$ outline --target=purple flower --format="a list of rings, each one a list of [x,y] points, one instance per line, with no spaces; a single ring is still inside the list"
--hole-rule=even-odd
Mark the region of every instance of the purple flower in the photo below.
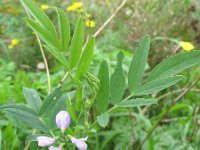
[[[69,126],[70,122],[70,117],[68,113],[69,112],[63,111],[61,111],[57,113],[56,117],[56,121],[57,127],[61,129],[62,132]]]
[[[58,147],[57,147],[52,146],[47,149],[51,150],[62,150],[62,148]]]
[[[87,150],[87,144],[84,142],[86,141],[88,137],[84,138],[77,139],[73,137],[72,136],[71,140],[74,145],[80,150]]]
[[[50,137],[44,136],[39,136],[38,138],[37,136],[38,146],[43,147],[49,146],[54,143],[55,139]]]

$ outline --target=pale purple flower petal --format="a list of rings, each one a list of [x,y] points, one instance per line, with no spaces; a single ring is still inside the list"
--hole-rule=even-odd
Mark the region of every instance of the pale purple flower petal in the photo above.
[[[61,111],[57,113],[56,117],[56,121],[57,127],[61,129],[63,131],[69,126],[70,122],[70,117],[68,113],[69,112],[63,111]]]
[[[72,136],[71,140],[74,145],[80,150],[87,150],[87,144],[84,142],[86,141],[88,137],[84,138],[77,139],[73,137]]]
[[[47,149],[51,150],[62,150],[62,148],[58,147],[57,147],[52,146]]]
[[[43,147],[49,146],[54,143],[55,139],[50,137],[44,136],[39,136],[38,138],[37,136],[38,146]]]

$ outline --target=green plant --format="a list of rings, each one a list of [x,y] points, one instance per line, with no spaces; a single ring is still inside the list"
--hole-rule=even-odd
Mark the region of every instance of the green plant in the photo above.
[[[149,96],[150,95],[174,85],[178,82],[183,79],[183,76],[177,74],[186,69],[199,63],[200,61],[200,51],[194,51],[178,54],[167,59],[159,64],[153,69],[145,80],[143,80],[150,46],[150,37],[146,36],[142,39],[129,66],[127,75],[124,73],[123,64],[124,52],[120,51],[117,56],[117,63],[114,68],[114,72],[110,75],[110,70],[108,61],[104,60],[100,63],[97,77],[89,72],[90,65],[92,61],[95,44],[95,36],[90,36],[84,45],[84,31],[83,20],[81,17],[77,20],[72,39],[70,36],[70,27],[69,22],[63,10],[56,7],[52,7],[58,16],[58,24],[59,32],[57,32],[55,27],[49,18],[39,7],[29,0],[20,0],[29,17],[25,19],[30,28],[35,32],[42,54],[44,51],[43,47],[59,61],[64,66],[67,73],[60,84],[51,90],[51,82],[47,62],[45,62],[47,71],[48,87],[49,93],[43,100],[35,89],[25,88],[23,91],[27,104],[7,104],[0,106],[0,110],[9,114],[34,129],[33,134],[27,137],[27,141],[38,141],[38,146],[48,146],[53,145],[60,149],[69,149],[74,147],[69,141],[71,140],[73,144],[80,149],[80,142],[83,146],[83,150],[87,148],[86,142],[87,138],[76,139],[75,137],[96,137],[96,141],[98,141],[96,134],[99,134],[97,123],[104,128],[108,125],[112,112],[118,111],[123,113],[126,108],[139,108],[142,106],[148,106],[153,104],[157,104],[157,100]],[[62,87],[66,78],[74,83],[69,90],[63,92]],[[126,148],[134,146],[132,145],[126,146],[126,142],[120,145],[116,147]],[[147,140],[138,139],[139,147]],[[146,121],[149,126],[149,122],[136,113],[135,116]],[[45,55],[43,55],[44,62],[46,60]],[[68,124],[71,117],[71,125]],[[96,147],[91,144],[89,147]],[[111,133],[115,135],[121,133]],[[61,128],[61,131],[56,128]],[[40,39],[43,41],[42,45]],[[153,130],[146,137],[151,134]],[[88,140],[92,143],[93,141]],[[130,111],[130,116],[132,115]],[[99,148],[97,144],[97,149]]]

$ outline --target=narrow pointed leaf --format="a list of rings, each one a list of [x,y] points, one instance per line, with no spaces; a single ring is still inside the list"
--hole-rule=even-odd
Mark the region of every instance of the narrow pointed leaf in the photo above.
[[[83,87],[82,86],[80,87],[79,88],[76,93],[76,109],[79,111],[81,111],[83,104]]]
[[[43,132],[48,132],[49,130],[47,126],[48,125],[46,125],[40,120],[39,119],[37,116],[35,116],[31,109],[26,107],[22,105],[7,105],[9,106],[3,105],[5,106],[1,107],[0,108],[1,111],[9,113],[11,115],[17,119],[21,121],[26,124],[26,125],[36,129]]]
[[[57,88],[49,94],[43,102],[42,107],[41,105],[40,113],[38,114],[43,115],[49,115],[54,108],[60,97],[61,97],[62,91],[61,87],[59,87]]]
[[[182,71],[199,63],[200,63],[200,50],[196,50],[198,51],[193,51],[189,52],[181,53],[171,57],[165,60],[159,64],[153,69],[148,77],[147,81],[151,81],[159,78],[163,78],[175,75]]]
[[[39,24],[50,32],[54,37],[56,36],[56,32],[53,24],[49,18],[35,3],[31,0],[20,0],[25,9],[34,17]]]
[[[23,88],[23,93],[28,104],[30,108],[31,108],[37,113],[39,112],[42,104],[41,99],[39,95],[35,90],[27,88]]]
[[[100,65],[98,77],[100,82],[100,85],[99,90],[97,96],[97,105],[101,113],[105,112],[107,110],[109,102],[109,70],[107,62],[104,60]]]
[[[76,111],[75,113],[75,109],[74,105],[75,107],[74,102],[73,104],[71,100],[70,93],[67,98],[67,102],[66,100],[67,106],[67,111],[68,111],[70,116],[72,119],[72,120],[76,122],[77,120]]]
[[[117,58],[118,56],[117,64],[114,72],[111,76],[110,81],[110,92],[111,100],[115,103],[119,103],[121,100],[124,93],[126,84],[125,77],[122,66],[122,63],[124,56],[123,52],[119,52]]]
[[[109,122],[109,114],[108,113],[104,113],[98,116],[97,117],[97,121],[100,126],[104,128],[106,127]]]
[[[52,48],[48,46],[45,46],[45,47],[58,61],[63,64],[66,68],[67,69],[69,70],[69,64],[67,63],[68,61],[62,54],[60,51],[57,51]]]
[[[117,103],[117,107],[137,107],[144,106],[148,105],[157,104],[157,100],[155,99],[147,99],[141,98],[137,98],[135,99],[127,100],[123,101],[118,104]]]
[[[83,19],[81,18],[79,18],[76,24],[72,40],[70,48],[70,57],[69,55],[70,61],[69,59],[70,63],[70,67],[71,69],[75,67],[77,64],[80,58],[82,50],[84,39],[84,30]]]
[[[175,84],[181,80],[182,78],[183,80],[183,76],[171,76],[173,77],[169,77],[155,80],[148,82],[145,84],[139,87],[136,93],[136,95],[146,95],[154,93],[160,91],[169,87]]]
[[[58,20],[60,35],[60,39],[62,47],[62,51],[66,51],[67,50],[70,39],[70,26],[67,16],[66,16],[64,11],[62,9],[58,8],[57,9],[58,16]]]
[[[60,47],[59,42],[53,34],[33,20],[26,18],[26,21],[29,27],[37,33],[42,40],[44,42],[48,45],[56,49],[60,50]]]
[[[128,81],[129,87],[131,91],[131,92],[135,93],[140,84],[142,78],[145,70],[145,68],[147,61],[149,49],[150,42],[150,38],[151,37],[147,36],[143,38],[139,45],[138,49],[137,49],[135,54],[131,62],[131,63],[128,74]]]
[[[81,58],[77,67],[76,72],[77,78],[80,78],[82,74],[83,74],[88,72],[89,68],[92,58],[94,50],[95,40],[93,36],[88,42],[82,54]]]

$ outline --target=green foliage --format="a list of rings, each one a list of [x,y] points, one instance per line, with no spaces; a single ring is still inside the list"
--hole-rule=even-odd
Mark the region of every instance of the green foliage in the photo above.
[[[92,37],[87,43],[84,50],[83,51],[83,52],[77,67],[76,74],[77,78],[78,78],[82,77],[80,76],[88,72],[90,64],[91,63],[94,49],[95,41],[94,37]]]
[[[148,105],[155,104],[157,104],[157,100],[155,99],[150,99],[138,98],[136,99],[127,100],[120,102],[121,103],[117,104],[117,107],[136,107]]]
[[[98,76],[100,83],[100,85],[96,101],[97,101],[97,105],[101,113],[106,112],[107,108],[108,108],[109,100],[109,70],[107,62],[105,60],[100,64]]]
[[[35,4],[30,0],[20,0],[20,1],[24,7],[28,12],[29,13],[34,17],[34,20],[35,18],[37,22],[46,29],[55,37],[57,35],[54,27],[51,21],[47,15]]]
[[[22,48],[23,56],[31,66],[25,66],[21,65],[21,61],[17,64],[4,62],[0,67],[1,75],[0,74],[1,84],[0,98],[2,103],[8,101],[14,103],[0,106],[0,110],[5,113],[0,121],[0,146],[4,149],[24,149],[22,142],[26,135],[32,133],[28,128],[24,128],[21,123],[25,123],[29,127],[37,129],[37,134],[28,137],[26,141],[36,141],[36,137],[40,135],[53,134],[57,137],[61,136],[56,128],[55,117],[60,110],[67,110],[72,118],[71,125],[64,134],[78,137],[89,135],[88,144],[90,149],[133,149],[140,143],[154,123],[168,107],[170,101],[180,94],[181,88],[187,83],[194,80],[199,73],[192,70],[182,72],[189,79],[177,74],[182,71],[199,63],[199,50],[177,54],[165,60],[159,64],[149,73],[146,69],[150,43],[149,36],[144,37],[140,43],[133,57],[129,51],[130,49],[129,45],[135,46],[139,38],[132,35],[132,29],[128,35],[132,38],[124,38],[121,31],[114,30],[125,29],[123,21],[119,21],[98,37],[98,42],[92,35],[93,30],[89,28],[84,31],[84,22],[87,18],[83,17],[79,18],[76,24],[73,33],[73,25],[74,17],[79,13],[67,12],[73,22],[69,22],[64,10],[56,7],[51,7],[47,10],[43,11],[30,0],[21,0],[21,2],[30,16],[26,21],[29,26],[39,36],[45,49],[55,58],[61,63],[57,67],[52,67],[53,65],[51,56],[47,55],[48,62],[50,67],[51,81],[53,89],[49,95],[47,95],[47,79],[44,71],[39,70],[33,64],[42,60],[41,57],[35,59],[34,53],[29,53],[31,59],[27,59],[23,49],[34,51],[39,48],[34,45],[31,46],[26,44],[36,43],[32,38],[24,41],[12,52],[14,56],[19,53],[17,50]],[[199,93],[191,92],[184,97],[186,98],[179,100],[185,103],[179,103],[173,106],[166,117],[147,141],[143,144],[143,149],[199,149],[199,131],[194,120],[195,107],[198,105]],[[140,35],[147,34],[140,31],[151,31],[150,21],[146,20],[144,16],[151,16],[158,13],[159,9],[162,8],[166,10],[166,6],[171,7],[172,1],[165,3],[160,1],[150,2],[134,1],[143,7],[137,5],[143,12],[139,14],[140,19],[137,22],[141,27],[134,27]],[[153,38],[154,35],[158,35],[157,30],[151,34],[151,53],[160,48],[160,43]],[[107,4],[110,12],[113,9],[116,1],[111,0],[106,3],[98,1],[92,3],[95,10],[97,3],[106,6]],[[119,15],[116,20],[127,18],[133,5],[126,4],[126,14]],[[68,70],[68,75],[61,88],[57,86],[64,74],[65,70]],[[63,149],[72,149],[72,145],[67,142]],[[31,143],[30,149],[38,149],[36,143]],[[84,33],[89,37],[87,42],[84,45]],[[99,14],[97,18],[92,15],[90,19],[94,19],[98,24]],[[30,87],[36,89],[24,88],[24,98],[22,92],[22,87]],[[156,27],[156,20],[161,17],[151,19]],[[22,103],[25,99],[28,104],[14,104],[18,102]],[[129,39],[134,39],[135,43],[129,44]],[[54,20],[56,11],[58,23]],[[148,22],[143,23],[138,23],[144,19]],[[174,36],[184,37],[176,34],[180,32],[175,32]],[[159,105],[152,105],[158,103],[157,98],[163,101],[159,101]],[[152,61],[152,55],[149,61],[151,67]],[[191,3],[187,2],[188,9]],[[195,88],[190,91],[199,91]],[[155,63],[161,60],[155,59]],[[99,128],[98,124],[105,129]],[[124,31],[127,37],[127,30]],[[5,45],[1,40],[0,44]],[[128,87],[125,86],[128,80]],[[112,3],[112,8],[108,5]],[[104,12],[109,11],[104,8]],[[193,140],[188,140],[190,136]],[[101,61],[105,59],[110,61]],[[128,22],[127,26],[132,23]],[[26,29],[22,26],[22,30]],[[198,84],[196,88],[200,88]],[[159,53],[159,56],[164,54]]]
[[[68,19],[65,14],[65,13],[62,9],[58,8],[56,8],[58,16],[58,21],[60,34],[58,35],[60,35],[60,39],[62,47],[62,51],[66,51],[68,49],[68,45],[70,40],[70,25]]]
[[[153,69],[148,77],[147,81],[151,81],[159,78],[163,78],[167,77],[172,76],[179,73],[180,72],[199,63],[200,61],[200,51],[192,51],[190,52],[178,54],[169,58],[162,62]]]
[[[45,43],[56,49],[60,50],[60,45],[56,37],[47,29],[43,27],[33,20],[28,18],[26,18],[26,21],[27,23],[30,27],[32,29],[36,32]]]
[[[147,36],[143,38],[139,45],[138,49],[136,51],[135,55],[132,60],[131,63],[128,74],[128,81],[129,87],[131,91],[131,92],[135,93],[137,89],[140,85],[140,83],[144,73],[147,60],[149,48],[150,42],[150,38],[151,37]]]
[[[70,57],[69,61],[70,63],[70,67],[71,69],[75,67],[77,65],[78,61],[80,58],[83,44],[84,40],[84,31],[83,26],[84,28],[83,23],[83,19],[81,18],[79,18],[76,24],[73,36],[71,43],[70,52]]]
[[[22,105],[16,105],[18,104],[14,105],[9,105],[10,104],[6,105],[2,105],[0,108],[0,110],[8,113],[15,117],[26,124],[27,125],[40,131],[47,132],[48,132],[49,128],[48,130],[47,124],[46,126],[42,121],[40,121],[39,117],[36,116],[32,109],[26,107]]]
[[[98,116],[97,115],[97,120],[100,126],[105,128],[109,122],[109,114],[108,113],[104,113],[102,114]]]
[[[39,112],[42,104],[41,100],[39,95],[35,90],[27,88],[24,88],[23,91],[24,95],[26,99],[27,103],[31,109],[32,108],[37,114]]]
[[[61,97],[62,93],[61,87],[59,87],[57,88],[48,95],[43,102],[43,103],[40,110],[39,114],[42,115],[49,115],[52,110],[55,106],[58,101],[59,98]]]
[[[176,75],[178,76],[173,76],[160,79],[158,79],[148,82],[143,85],[142,85],[137,89],[136,94],[137,95],[146,95],[150,94],[155,93],[162,90],[167,88],[175,84],[184,78],[182,77],[184,76]]]
[[[126,83],[126,78],[123,71],[123,67],[122,69],[124,55],[123,52],[119,52],[117,58],[117,65],[116,65],[114,73],[111,75],[110,84],[110,94],[111,100],[115,103],[119,103],[121,101],[122,97],[124,94]]]

